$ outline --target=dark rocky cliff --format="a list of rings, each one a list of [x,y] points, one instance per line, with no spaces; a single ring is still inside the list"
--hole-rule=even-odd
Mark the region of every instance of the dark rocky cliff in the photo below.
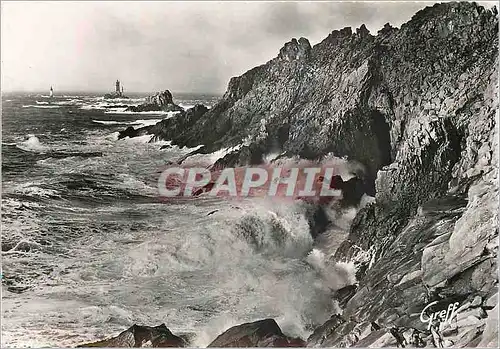
[[[399,29],[386,25],[374,36],[363,26],[353,31],[349,28],[334,31],[324,40],[313,47],[303,38],[286,43],[276,58],[231,80],[222,99],[210,110],[198,109],[168,120],[138,131],[167,139],[180,146],[206,145],[201,151],[207,152],[244,143],[238,154],[230,156],[233,164],[246,165],[253,159],[252,153],[281,152],[306,158],[317,158],[328,153],[358,161],[365,166],[364,180],[366,192],[376,197],[376,202],[360,211],[351,226],[349,236],[331,258],[337,261],[355,261],[358,268],[358,283],[341,299],[342,312],[317,329],[307,343],[312,346],[395,345],[399,342],[439,346],[439,341],[457,346],[496,344],[497,272],[498,232],[497,228],[498,180],[498,18],[496,7],[489,11],[473,3],[444,3],[423,9]],[[426,304],[436,300],[441,304],[459,301],[462,307],[458,320],[442,333],[431,333],[418,317]]]

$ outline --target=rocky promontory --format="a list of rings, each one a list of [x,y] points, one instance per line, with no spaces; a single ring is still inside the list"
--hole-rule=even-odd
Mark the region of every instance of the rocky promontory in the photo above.
[[[360,209],[349,228],[349,234],[338,249],[330,251],[332,262],[351,262],[356,266],[356,283],[333,293],[341,310],[323,325],[316,328],[307,340],[307,346],[345,347],[349,346],[374,347],[388,346],[481,347],[498,345],[498,147],[498,13],[496,7],[488,10],[474,3],[453,3],[435,4],[420,11],[398,29],[387,23],[375,36],[365,28],[334,30],[321,42],[313,46],[304,38],[287,42],[274,59],[230,80],[227,91],[211,110],[199,106],[152,126],[128,131],[128,137],[152,133],[158,139],[171,140],[173,145],[193,147],[205,145],[197,151],[209,153],[219,149],[241,145],[219,161],[224,166],[243,166],[262,162],[266,154],[276,153],[316,160],[330,153],[363,164],[363,171],[355,175],[364,183],[364,192],[375,198],[374,203]],[[456,302],[460,303],[456,318],[446,326],[429,328],[419,317],[423,309],[431,303],[433,312],[440,312]]]

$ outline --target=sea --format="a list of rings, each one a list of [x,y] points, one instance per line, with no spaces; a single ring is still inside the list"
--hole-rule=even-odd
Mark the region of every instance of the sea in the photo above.
[[[305,338],[338,309],[331,292],[352,280],[352,265],[331,264],[328,257],[332,250],[312,239],[302,203],[272,203],[263,198],[251,198],[236,202],[222,198],[203,198],[165,202],[159,199],[156,181],[163,166],[189,152],[187,148],[172,147],[159,149],[169,141],[152,142],[151,136],[118,139],[118,132],[130,126],[137,127],[154,124],[165,118],[174,117],[172,113],[133,113],[125,110],[128,105],[143,103],[143,95],[132,95],[130,99],[104,100],[101,94],[67,92],[50,98],[42,93],[8,93],[2,95],[2,204],[1,208],[2,290],[2,346],[18,347],[73,346],[114,336],[134,324],[154,326],[164,323],[175,334],[184,334],[191,338],[191,346],[205,346],[230,326],[266,318],[274,318],[286,334]],[[186,109],[199,102],[211,108],[220,96],[195,94],[174,94],[174,101]],[[340,241],[339,234],[333,234],[330,240]]]

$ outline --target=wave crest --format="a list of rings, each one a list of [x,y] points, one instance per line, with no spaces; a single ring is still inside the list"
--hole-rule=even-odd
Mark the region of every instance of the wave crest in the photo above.
[[[15,145],[19,148],[26,151],[41,152],[46,151],[47,147],[40,142],[39,138],[34,135],[28,135],[28,139],[22,143]]]

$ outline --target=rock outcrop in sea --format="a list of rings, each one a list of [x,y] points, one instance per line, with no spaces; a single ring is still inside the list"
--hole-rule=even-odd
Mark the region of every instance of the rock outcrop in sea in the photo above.
[[[374,347],[389,346],[481,347],[498,345],[498,145],[498,14],[496,6],[489,10],[474,3],[442,3],[421,10],[399,29],[387,24],[373,36],[366,27],[337,29],[314,47],[304,38],[286,43],[276,58],[230,80],[227,91],[218,103],[209,110],[199,106],[152,126],[128,131],[129,135],[154,134],[156,138],[171,140],[173,145],[193,147],[204,145],[196,152],[209,153],[219,149],[242,145],[220,161],[225,166],[245,166],[262,160],[266,154],[273,153],[317,160],[330,153],[362,163],[364,171],[358,175],[367,194],[375,197],[375,202],[361,209],[356,215],[347,238],[331,256],[332,261],[354,262],[357,268],[357,283],[335,292],[341,311],[315,330],[307,340],[307,346],[345,347],[350,346]],[[420,318],[421,311],[431,302],[436,302],[431,311],[438,312],[456,302],[460,304],[456,318],[446,326],[429,328]]]
[[[131,106],[127,108],[128,111],[139,112],[158,111],[175,112],[179,112],[184,110],[183,108],[177,105],[173,101],[173,97],[169,89],[162,92],[158,92],[154,95],[146,98],[144,103],[137,106]]]

